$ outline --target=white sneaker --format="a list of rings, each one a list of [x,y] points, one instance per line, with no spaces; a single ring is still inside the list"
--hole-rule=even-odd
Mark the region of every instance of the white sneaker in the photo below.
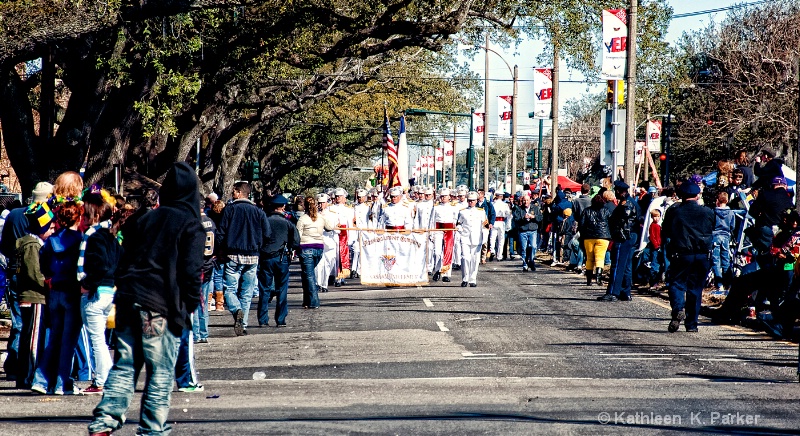
[[[502,261],[505,259],[501,256],[498,256],[496,259],[496,261]]]

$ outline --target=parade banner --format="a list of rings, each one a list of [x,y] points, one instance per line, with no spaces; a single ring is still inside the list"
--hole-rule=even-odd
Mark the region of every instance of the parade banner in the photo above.
[[[380,230],[360,230],[359,235],[359,242],[361,250],[360,271],[361,283],[365,285],[390,286],[415,286],[428,284],[427,266],[425,262],[419,260],[427,258],[429,232],[386,231]]]
[[[442,171],[443,167],[443,148],[439,147],[438,146],[435,150],[435,170],[438,171]]]
[[[453,151],[454,145],[454,141],[445,139],[444,142],[444,148],[445,152],[444,157],[444,163],[445,167],[450,168],[452,165],[453,161],[454,149]]]
[[[534,71],[534,90],[536,98],[534,102],[534,118],[541,119],[548,119],[552,118],[552,69],[542,68],[536,68]]]
[[[648,151],[652,153],[661,153],[661,142],[662,122],[659,120],[650,120],[647,122],[646,135],[646,139]]]
[[[602,74],[603,78],[611,80],[621,80],[625,78],[627,62],[627,40],[628,36],[627,17],[627,11],[624,9],[614,9],[610,10],[604,10],[602,14],[602,24],[603,28],[602,33],[603,39]]]
[[[477,109],[472,115],[473,135],[472,134],[473,145],[477,146],[481,146],[483,143],[483,134],[485,127],[485,112],[483,107]]]
[[[408,172],[409,164],[409,152],[405,124],[405,116],[400,116],[400,127],[398,133],[397,155],[398,177],[400,185],[405,188],[409,188],[409,176]]]
[[[511,137],[511,121],[513,108],[511,106],[512,100],[512,96],[497,96],[499,121],[498,124],[498,137]]]

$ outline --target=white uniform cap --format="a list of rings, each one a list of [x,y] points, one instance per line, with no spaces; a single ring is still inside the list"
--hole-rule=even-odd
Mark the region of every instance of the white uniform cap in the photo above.
[[[356,195],[359,197],[363,197],[367,195],[367,191],[364,189],[360,189],[356,190]]]
[[[411,190],[411,191],[416,193],[420,192],[422,187],[419,185],[414,185]]]
[[[374,196],[378,195],[378,190],[375,188],[371,188],[369,191],[369,195]]]
[[[424,189],[424,194],[429,195],[435,194],[434,193],[434,189],[432,187],[428,187]]]
[[[328,203],[329,199],[328,195],[324,194],[325,193],[321,193],[317,195],[316,200],[319,203]]]
[[[347,197],[348,194],[346,190],[342,188],[337,188],[335,191],[335,196],[343,196]]]
[[[449,197],[450,193],[450,189],[446,188],[442,188],[440,189],[439,190],[439,196],[443,196],[448,195]]]
[[[467,200],[476,200],[478,199],[478,195],[477,192],[471,191],[473,192],[469,192],[467,196]]]
[[[398,196],[403,194],[403,189],[400,187],[394,187],[389,190],[390,196]]]
[[[468,190],[465,188],[459,188],[457,191],[457,195],[459,196],[466,195],[468,194]]]

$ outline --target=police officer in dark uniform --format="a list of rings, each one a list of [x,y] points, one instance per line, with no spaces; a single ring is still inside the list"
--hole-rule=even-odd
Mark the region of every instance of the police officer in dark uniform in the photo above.
[[[666,211],[662,226],[661,236],[666,242],[666,253],[670,260],[669,275],[669,294],[672,311],[672,319],[668,327],[668,332],[676,332],[684,319],[687,332],[697,332],[698,315],[701,307],[703,289],[710,266],[710,255],[712,248],[712,234],[715,224],[715,215],[710,208],[699,205],[697,201],[701,191],[698,185],[686,180],[677,190],[682,202],[671,207]]]
[[[268,212],[268,219],[272,232],[268,244],[260,251],[258,276],[260,289],[266,289],[274,283],[274,292],[267,301],[263,292],[259,301],[258,310],[259,325],[268,326],[268,302],[276,297],[275,321],[278,327],[286,327],[286,317],[288,313],[288,299],[289,265],[292,251],[298,249],[300,237],[297,229],[293,223],[285,217],[286,205],[290,203],[284,195],[278,195],[269,199]]]
[[[609,218],[609,228],[613,243],[611,250],[611,266],[609,282],[606,294],[597,299],[603,301],[631,301],[633,253],[638,242],[637,223],[638,219],[641,214],[637,201],[628,194],[629,185],[618,179],[614,184],[614,192],[619,202]]]

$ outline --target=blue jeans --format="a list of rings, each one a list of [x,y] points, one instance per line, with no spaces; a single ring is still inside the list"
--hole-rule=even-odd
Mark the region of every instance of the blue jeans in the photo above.
[[[614,241],[611,250],[611,267],[607,293],[616,296],[622,296],[630,298],[631,294],[633,265],[633,255],[635,247],[638,241],[638,235],[632,232],[626,242]]]
[[[50,320],[50,330],[48,340],[43,353],[38,362],[34,378],[33,385],[40,387],[49,392],[63,392],[70,393],[75,389],[71,375],[73,357],[82,324],[80,306],[80,297],[74,289],[69,292],[54,290],[49,293],[47,308]]]
[[[12,380],[16,378],[19,356],[20,337],[22,330],[22,315],[16,285],[16,275],[12,275],[9,279],[9,284],[6,295],[12,323],[8,340],[7,350],[8,354],[4,365],[4,369],[7,379]]]
[[[124,415],[130,404],[135,390],[135,358],[142,359],[146,370],[146,380],[141,402],[138,434],[155,435],[168,435],[172,428],[167,422],[174,379],[176,358],[178,353],[179,338],[169,331],[166,318],[157,313],[143,310],[137,305],[126,303],[118,303],[116,325],[116,344],[115,363],[108,377],[102,399],[93,412],[94,419],[88,428],[90,432],[99,432],[120,429],[124,422]]]
[[[518,235],[520,243],[520,253],[522,260],[522,267],[535,266],[536,245],[537,237],[537,231],[520,231]]]
[[[320,305],[318,295],[318,290],[315,273],[315,269],[322,257],[323,250],[314,248],[303,248],[300,253],[301,267],[301,278],[303,290],[303,307],[316,308]]]
[[[515,247],[516,248],[515,242],[516,242],[518,238],[517,236],[518,232],[514,229],[513,231],[509,230],[506,234],[508,239],[507,244],[507,249],[509,257],[515,255],[516,255]],[[496,253],[499,255],[502,255],[500,253]]]
[[[213,284],[213,280],[202,283],[201,300],[199,305],[193,314],[192,325],[194,340],[204,339],[208,339],[208,315],[209,303],[207,300],[209,294],[212,290]]]
[[[260,260],[259,271],[259,286],[262,291],[262,296],[259,302],[259,324],[268,325],[269,316],[268,309],[267,296],[273,292],[276,296],[276,301],[275,320],[278,325],[285,324],[285,320],[288,313],[288,295],[289,273],[289,255],[271,257]],[[261,310],[262,306],[263,301],[263,311]]]
[[[702,299],[702,293],[710,263],[708,254],[675,256],[671,261],[671,266],[668,272],[670,276],[669,298],[673,317],[682,310],[686,311],[685,325],[687,329],[697,328],[698,315],[701,307]]]
[[[94,383],[98,386],[104,386],[106,379],[111,368],[112,363],[110,354],[105,335],[106,327],[106,323],[113,303],[114,293],[95,292],[93,297],[90,299],[87,294],[83,294],[81,298],[82,318],[88,334],[92,350],[92,357],[95,367],[95,374]]]
[[[215,264],[213,272],[213,283],[214,291],[223,291],[224,287],[224,272],[225,264],[218,260],[215,260]]]
[[[195,363],[194,340],[198,339],[194,336],[192,329],[184,329],[181,336],[176,360],[175,371],[175,381],[179,388],[184,388],[198,385],[199,383],[195,369]],[[192,326],[196,324],[196,317],[192,316]]]
[[[729,272],[730,266],[730,235],[726,234],[712,234],[712,267],[715,278],[715,284],[717,285],[721,284],[722,279]]]
[[[225,291],[224,295],[226,304],[231,313],[235,316],[237,310],[241,309],[243,312],[243,326],[246,331],[251,302],[257,284],[256,275],[258,264],[240,264],[229,260],[225,265]],[[241,276],[241,285],[239,284]]]

